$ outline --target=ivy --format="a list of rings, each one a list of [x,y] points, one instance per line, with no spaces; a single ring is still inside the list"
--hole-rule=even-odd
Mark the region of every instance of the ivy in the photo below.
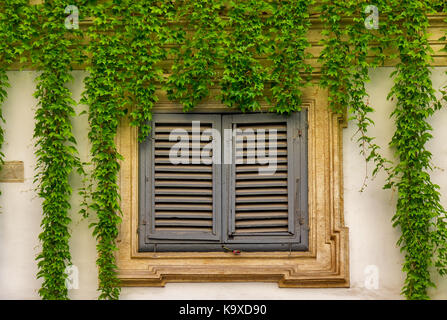
[[[369,175],[367,163],[372,162],[375,166],[371,175],[372,179],[382,170],[389,174],[391,162],[381,155],[379,146],[374,142],[374,138],[368,134],[368,130],[374,123],[370,116],[374,111],[373,107],[369,104],[365,84],[370,81],[368,69],[380,66],[386,58],[383,52],[386,46],[384,39],[388,39],[382,34],[373,32],[365,27],[366,16],[364,11],[369,1],[356,1],[323,1],[321,8],[321,18],[325,27],[323,31],[324,39],[321,43],[325,46],[319,58],[322,64],[322,72],[321,85],[329,89],[329,106],[335,113],[343,114],[348,107],[349,120],[353,121],[357,128],[356,134],[360,152],[365,158],[365,178],[361,190],[365,189]],[[353,22],[342,25],[342,18],[350,18]],[[369,61],[367,56],[372,53],[376,57],[373,61]],[[386,8],[380,6],[381,11],[382,15],[386,12]],[[381,42],[382,46],[377,46],[377,42]]]
[[[89,106],[88,115],[90,130],[88,136],[91,143],[91,160],[93,167],[91,175],[94,183],[91,199],[90,209],[96,213],[97,221],[91,224],[93,234],[97,240],[97,258],[100,299],[118,299],[120,291],[117,275],[117,268],[114,253],[117,249],[116,244],[118,233],[118,226],[121,221],[120,197],[117,182],[120,166],[118,161],[122,159],[116,148],[115,139],[120,120],[125,113],[125,107],[130,103],[126,101],[124,88],[126,63],[127,45],[123,44],[122,34],[113,30],[122,30],[124,20],[119,18],[124,8],[118,3],[110,2],[98,3],[89,7],[94,18],[93,24],[87,32],[90,41],[87,50],[91,55],[88,70],[89,74],[85,79],[85,92],[81,101]]]
[[[71,220],[68,214],[72,189],[69,182],[69,175],[76,169],[82,172],[82,167],[75,148],[76,142],[72,132],[71,118],[76,115],[73,107],[76,103],[71,97],[71,92],[66,88],[66,84],[72,80],[71,72],[74,55],[71,47],[78,45],[76,41],[67,37],[67,30],[64,25],[65,15],[64,8],[74,2],[63,0],[54,0],[35,7],[28,8],[28,14],[34,16],[34,29],[39,33],[32,44],[31,59],[33,64],[40,73],[37,79],[37,90],[34,95],[38,100],[38,106],[35,115],[35,124],[34,137],[36,141],[36,152],[37,162],[35,179],[38,183],[38,194],[42,201],[43,218],[41,223],[42,231],[39,237],[42,244],[42,251],[37,257],[39,270],[37,276],[43,279],[42,286],[38,293],[44,299],[68,299],[68,293],[65,283],[66,277],[65,268],[71,264],[71,255],[69,249],[69,241],[70,235],[68,227]]]
[[[272,112],[289,114],[300,110],[302,104],[301,95],[302,87],[308,85],[313,68],[305,60],[313,57],[305,51],[311,46],[307,38],[310,25],[310,21],[309,8],[315,1],[303,0],[286,0],[288,1],[273,2],[272,7],[273,13],[268,22],[269,27],[272,51],[268,59],[272,62],[272,70],[270,75],[271,95],[270,103]]]
[[[229,7],[227,28],[231,29],[231,32],[225,32],[222,36],[224,54],[223,61],[223,76],[220,83],[221,87],[221,99],[224,104],[231,108],[236,108],[242,111],[258,111],[261,107],[259,101],[264,95],[265,84],[269,79],[267,67],[263,66],[257,57],[270,52],[268,45],[268,38],[265,32],[267,23],[266,18],[267,14],[270,13],[270,7],[267,1],[259,0],[249,0],[245,1],[229,1]]]
[[[321,84],[329,89],[329,99],[331,108],[340,114],[347,107],[358,128],[360,150],[368,162],[372,160],[375,165],[373,176],[383,169],[387,174],[387,183],[384,188],[396,188],[398,193],[397,210],[393,218],[393,225],[401,230],[402,234],[398,243],[405,255],[403,270],[407,275],[402,292],[408,299],[428,299],[427,289],[434,286],[428,269],[434,265],[442,276],[446,274],[447,258],[447,242],[446,213],[440,203],[439,187],[431,182],[429,172],[432,168],[431,162],[431,154],[425,147],[428,140],[432,138],[431,127],[427,121],[441,106],[435,95],[430,78],[430,66],[432,50],[428,42],[427,30],[428,26],[428,14],[433,13],[435,3],[428,1],[381,1],[377,3],[382,21],[379,32],[364,28],[365,17],[362,11],[368,2],[360,1],[325,1],[322,5],[322,17],[325,28],[324,49],[320,58],[323,65]],[[379,147],[367,133],[369,127],[374,124],[369,115],[374,110],[367,102],[365,83],[369,80],[368,69],[381,65],[386,58],[398,58],[399,62],[393,75],[395,84],[388,97],[396,100],[396,107],[392,112],[396,125],[396,130],[390,144],[396,151],[397,162],[393,164],[381,156]],[[387,57],[384,53],[389,47],[397,53]],[[347,24],[341,23],[343,18],[351,18],[353,23]],[[372,51],[376,59],[372,61],[367,59],[368,55]]]
[[[125,22],[123,37],[130,45],[126,56],[127,60],[125,67],[128,87],[127,90],[132,105],[128,108],[133,108],[130,114],[131,120],[131,124],[140,128],[140,141],[147,137],[150,131],[149,123],[152,119],[152,109],[154,105],[158,100],[158,96],[156,94],[157,84],[164,83],[163,70],[160,64],[163,60],[167,58],[165,47],[171,37],[166,23],[174,13],[174,6],[169,2],[164,2],[160,5],[159,1],[149,0],[136,2],[134,1],[127,1],[123,6],[122,16]]]
[[[180,102],[183,106],[184,111],[190,111],[199,103],[210,96],[210,90],[215,84],[215,79],[217,76],[217,68],[224,52],[221,36],[224,32],[226,21],[222,18],[221,13],[224,9],[224,2],[212,0],[187,0],[179,2],[175,20],[181,22],[181,25],[187,28],[171,36],[171,41],[175,43],[182,43],[177,47],[173,47],[174,61],[172,68],[172,72],[167,82],[166,86],[169,99]]]
[[[446,213],[440,202],[439,186],[432,182],[430,177],[432,153],[425,146],[432,137],[432,128],[427,120],[442,107],[435,95],[431,80],[430,66],[432,50],[428,41],[427,29],[429,25],[428,14],[433,13],[433,3],[429,1],[403,1],[393,3],[395,9],[389,17],[394,24],[400,25],[395,40],[400,59],[393,74],[394,78],[394,85],[388,97],[396,99],[396,107],[392,113],[396,126],[396,130],[390,144],[394,148],[399,161],[394,167],[386,188],[396,187],[398,193],[397,210],[393,218],[393,225],[400,228],[402,234],[398,243],[405,254],[405,260],[403,267],[406,277],[402,292],[409,299],[428,299],[427,288],[436,286],[431,279],[429,268],[434,265],[442,276],[447,274],[447,242]]]
[[[156,93],[156,84],[163,82],[163,71],[159,63],[167,56],[163,46],[167,41],[166,20],[172,13],[173,5],[169,3],[161,4],[157,1],[146,0],[137,2],[131,1],[114,2],[110,1],[91,6],[91,13],[94,18],[93,26],[88,30],[88,35],[92,40],[87,49],[91,56],[88,69],[89,75],[85,80],[86,89],[82,101],[89,106],[89,113],[91,152],[93,167],[92,178],[95,186],[88,207],[96,213],[98,221],[91,225],[94,229],[93,233],[97,240],[100,299],[118,299],[120,290],[115,256],[118,227],[121,221],[120,199],[117,181],[120,166],[118,161],[122,159],[116,148],[115,139],[121,118],[128,113],[132,125],[140,127],[140,142],[150,133],[151,109],[158,99]]]
[[[259,110],[262,99],[269,101],[272,106],[270,111],[289,114],[301,108],[301,88],[309,83],[312,67],[304,60],[311,56],[305,51],[310,45],[307,39],[307,33],[310,25],[308,8],[314,1],[283,1],[279,2],[261,1],[211,1],[207,0],[193,1],[188,0],[179,2],[176,16],[170,27],[176,23],[188,28],[172,35],[174,43],[180,43],[178,47],[174,47],[174,63],[166,86],[169,99],[182,103],[184,111],[190,111],[199,103],[210,96],[210,89],[214,89],[219,84],[221,88],[220,96],[223,103],[232,108],[237,108],[244,112]],[[222,80],[218,84],[216,78],[220,76]],[[219,69],[223,66],[223,76]]]
[[[7,97],[6,87],[9,87],[9,80],[6,72],[8,68],[24,51],[24,47],[22,44],[25,39],[24,35],[20,33],[22,17],[20,11],[27,2],[24,0],[5,0],[0,5],[0,21],[3,21],[0,25],[0,121],[4,123],[5,121],[2,112],[2,106]],[[0,126],[0,171],[4,163],[4,155],[1,151],[4,141],[4,130],[2,126]]]

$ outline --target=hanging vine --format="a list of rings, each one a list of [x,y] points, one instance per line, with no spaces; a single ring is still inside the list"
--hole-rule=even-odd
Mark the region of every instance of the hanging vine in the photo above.
[[[165,47],[172,37],[170,34],[167,23],[171,18],[174,13],[174,5],[170,2],[164,2],[160,4],[159,1],[151,0],[144,0],[137,3],[134,1],[127,1],[123,6],[122,16],[125,22],[123,37],[130,46],[126,57],[128,60],[125,66],[128,87],[127,92],[132,102],[130,115],[131,119],[131,124],[140,128],[140,141],[146,138],[150,131],[150,127],[149,123],[152,118],[152,109],[158,98],[156,94],[157,87],[164,82],[163,73],[163,69],[160,62],[167,58]]]
[[[188,1],[178,3],[176,22],[191,29],[182,30],[175,40],[181,43],[178,48],[173,48],[175,59],[167,85],[168,96],[171,100],[178,101],[183,105],[184,111],[189,111],[210,95],[210,90],[216,86],[215,79],[221,73],[218,69],[222,63],[224,69],[222,79],[220,83],[222,87],[221,94],[222,101],[229,107],[235,107],[245,111],[260,110],[259,100],[265,99],[271,102],[273,112],[288,114],[299,109],[301,105],[301,87],[308,84],[312,67],[303,59],[311,57],[305,51],[310,45],[307,39],[307,32],[310,25],[308,8],[314,2],[304,1],[284,1],[278,2],[256,1],[247,2],[229,1]],[[228,13],[228,20],[223,16]],[[265,59],[263,64],[259,58]],[[225,32],[232,29],[231,33]]]
[[[222,18],[221,13],[224,9],[224,2],[212,0],[185,0],[177,4],[178,9],[175,21],[180,22],[182,26],[187,27],[186,31],[182,29],[170,40],[180,45],[173,48],[173,53],[175,58],[171,73],[166,85],[169,99],[180,102],[183,106],[184,111],[190,111],[199,103],[210,95],[210,88],[215,87],[215,79],[217,76],[217,68],[222,58],[223,52],[221,37],[224,31],[225,22]]]
[[[259,101],[264,95],[265,84],[269,79],[267,68],[260,63],[258,56],[270,53],[268,45],[268,38],[265,33],[266,27],[266,17],[268,13],[271,13],[269,4],[263,0],[249,0],[247,1],[229,1],[228,15],[229,19],[227,26],[232,31],[222,34],[224,54],[223,61],[223,76],[221,82],[221,98],[223,103],[229,107],[234,107],[243,111],[257,111],[261,108]]]
[[[39,72],[36,95],[38,102],[35,119],[38,194],[43,200],[42,232],[39,237],[43,249],[37,258],[42,287],[39,292],[43,299],[68,299],[65,269],[71,262],[68,231],[71,188],[67,177],[75,170],[84,175],[77,153],[71,123],[75,104],[66,85],[72,80],[71,73],[74,64],[82,60],[81,30],[67,30],[64,24],[67,5],[77,5],[95,19],[86,34],[90,41],[84,52],[89,55],[88,70],[82,102],[88,105],[93,181],[89,208],[96,213],[97,221],[91,225],[97,241],[100,299],[117,299],[120,292],[115,255],[120,217],[120,200],[117,182],[120,156],[114,143],[121,118],[127,114],[132,125],[139,127],[141,141],[149,134],[153,108],[160,88],[166,88],[169,99],[181,103],[184,111],[191,111],[196,105],[209,98],[217,87],[221,88],[219,98],[226,106],[246,112],[260,111],[263,99],[270,104],[272,113],[287,114],[299,110],[301,105],[301,89],[309,83],[312,68],[308,62],[310,11],[314,1],[227,0],[135,1],[53,0],[37,6],[28,5],[28,0],[4,0],[0,6],[0,105],[5,101],[8,83],[6,68],[19,57],[24,63],[30,55],[32,64]],[[446,213],[440,202],[439,187],[430,180],[431,154],[425,146],[432,136],[428,119],[442,106],[435,96],[430,76],[431,50],[428,40],[428,15],[436,10],[447,10],[445,2],[424,0],[376,0],[381,18],[380,28],[376,30],[366,29],[364,8],[371,3],[365,0],[332,1],[323,0],[320,9],[324,30],[323,50],[319,58],[322,65],[321,85],[328,89],[330,109],[341,114],[347,109],[357,128],[357,142],[367,163],[374,163],[371,177],[384,170],[388,177],[386,188],[392,188],[398,191],[397,210],[392,223],[403,232],[398,244],[406,255],[403,269],[407,276],[402,293],[409,299],[427,299],[429,288],[434,286],[429,271],[434,265],[442,276],[447,274],[447,230]],[[391,57],[399,60],[393,75],[394,85],[388,97],[397,103],[392,115],[396,124],[396,130],[390,144],[395,151],[397,160],[394,164],[383,157],[368,129],[374,124],[365,84],[369,81],[369,70],[381,65]],[[174,62],[170,70],[164,70],[164,62],[172,57]],[[0,126],[0,148],[4,139],[4,131]],[[395,54],[386,56],[387,49],[393,49]],[[4,157],[0,152],[0,167]]]
[[[7,74],[8,67],[24,52],[24,48],[23,44],[25,39],[24,35],[20,31],[22,18],[20,10],[26,4],[26,0],[5,0],[0,5],[0,21],[3,21],[0,25],[0,121],[4,123],[5,119],[3,117],[2,107],[7,97],[6,87],[7,89],[9,86],[9,80]],[[4,155],[1,151],[4,141],[4,130],[2,126],[0,126],[0,171],[4,163]]]
[[[401,25],[395,40],[400,59],[393,74],[395,83],[388,97],[396,99],[396,107],[392,114],[395,120],[396,130],[390,144],[394,148],[399,161],[395,166],[388,180],[387,188],[395,187],[398,192],[397,211],[393,218],[394,226],[399,227],[402,233],[398,243],[405,254],[403,271],[407,274],[402,292],[409,299],[428,299],[427,288],[436,286],[431,279],[429,267],[435,266],[441,275],[447,274],[447,228],[446,213],[440,202],[439,186],[432,182],[429,174],[432,169],[431,159],[432,155],[425,145],[432,137],[432,128],[428,120],[441,106],[435,95],[431,80],[430,62],[433,51],[428,42],[428,14],[433,13],[433,3],[429,1],[403,1],[397,3],[390,18],[393,23]]]
[[[303,0],[296,1],[292,0],[287,1],[273,2],[272,7],[273,13],[268,22],[270,29],[269,37],[273,49],[268,58],[272,63],[272,70],[269,77],[271,82],[271,94],[270,105],[272,105],[271,111],[281,114],[288,114],[300,110],[302,104],[301,95],[302,87],[308,85],[311,79],[310,75],[314,69],[305,60],[313,57],[305,51],[311,46],[307,38],[310,22],[309,8],[315,1]]]
[[[65,7],[74,2],[63,0],[45,1],[44,4],[29,8],[29,14],[36,18],[34,27],[38,32],[32,46],[31,59],[33,64],[40,73],[37,79],[37,90],[34,95],[38,100],[38,106],[35,115],[35,124],[34,137],[36,141],[37,172],[35,179],[38,183],[38,195],[43,201],[42,205],[43,217],[41,225],[42,231],[39,237],[42,244],[42,251],[37,257],[39,271],[37,277],[44,279],[39,293],[43,299],[68,299],[68,293],[65,283],[66,277],[65,268],[71,264],[71,256],[69,248],[69,241],[70,235],[68,227],[71,220],[68,214],[72,189],[69,182],[69,176],[75,169],[82,170],[75,146],[76,142],[72,132],[71,118],[76,115],[73,107],[76,103],[71,97],[71,93],[65,85],[73,79],[71,74],[73,57],[71,47],[78,45],[76,41],[67,37],[67,30],[64,25],[65,15]]]
[[[363,26],[365,17],[358,10],[367,4],[362,1],[327,1],[322,5],[323,18],[326,28],[325,48],[321,56],[323,64],[323,75],[322,84],[329,88],[331,108],[341,113],[346,106],[352,115],[350,119],[356,121],[360,136],[358,140],[361,150],[367,161],[373,160],[375,164],[373,176],[382,168],[388,173],[388,179],[385,188],[396,188],[398,192],[397,212],[393,218],[394,226],[402,229],[402,235],[398,243],[406,256],[403,267],[406,277],[403,293],[409,299],[428,299],[427,289],[434,285],[430,278],[429,267],[435,265],[441,275],[446,274],[447,256],[446,252],[447,236],[445,212],[440,203],[438,186],[431,182],[429,172],[431,168],[431,153],[424,147],[431,136],[431,127],[426,121],[441,106],[436,97],[430,78],[430,55],[432,51],[427,39],[428,14],[433,12],[433,2],[425,1],[391,1],[379,2],[381,16],[387,18],[386,23],[378,33],[379,38],[375,38],[374,33]],[[396,97],[396,108],[392,113],[396,123],[396,131],[390,144],[395,149],[399,161],[393,166],[379,154],[379,148],[367,134],[368,127],[374,124],[368,115],[374,110],[364,101],[366,97],[365,84],[369,79],[368,68],[380,65],[385,59],[384,50],[391,46],[398,54],[399,62],[394,73],[396,81],[389,97]],[[377,60],[369,63],[366,57],[374,41],[380,45],[375,53]],[[343,25],[342,17],[353,17],[353,24]]]
[[[130,103],[126,100],[124,88],[126,61],[128,50],[122,39],[122,33],[113,31],[123,29],[123,20],[119,18],[124,8],[120,3],[111,2],[92,4],[90,13],[94,18],[93,24],[89,29],[87,33],[91,40],[87,49],[91,56],[88,69],[89,74],[84,80],[85,90],[82,102],[89,106],[88,117],[90,126],[89,139],[91,143],[91,161],[93,165],[92,177],[95,184],[91,197],[90,209],[96,213],[97,221],[91,224],[93,228],[93,234],[97,240],[97,258],[100,299],[118,299],[120,291],[115,259],[116,241],[118,234],[118,226],[121,221],[120,197],[118,190],[117,179],[120,168],[119,161],[122,157],[118,154],[114,140],[121,117],[125,114],[125,108]]]
[[[329,89],[329,104],[331,109],[340,114],[346,113],[346,107],[349,114],[348,120],[353,121],[357,127],[356,136],[361,155],[365,157],[365,178],[361,190],[365,188],[369,177],[368,162],[374,163],[374,168],[370,178],[374,178],[380,171],[390,172],[391,162],[381,155],[379,146],[374,142],[374,137],[369,136],[368,129],[374,123],[370,115],[375,111],[368,102],[368,94],[364,85],[370,81],[369,74],[369,69],[382,65],[386,57],[383,52],[387,47],[384,35],[369,29],[365,25],[366,16],[365,9],[370,1],[323,1],[321,8],[321,17],[325,28],[323,32],[325,38],[322,42],[324,48],[319,58],[322,64],[322,72],[321,85]],[[387,7],[380,6],[381,14],[386,15]],[[343,23],[341,19],[353,19],[350,23]],[[375,57],[372,61],[368,60],[368,54]],[[378,41],[383,46],[377,46]]]

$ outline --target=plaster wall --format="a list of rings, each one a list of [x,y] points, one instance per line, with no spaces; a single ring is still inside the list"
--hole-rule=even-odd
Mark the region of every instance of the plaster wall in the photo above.
[[[165,288],[123,288],[120,299],[401,299],[400,292],[404,278],[401,268],[402,256],[396,244],[400,233],[391,226],[391,219],[395,210],[396,196],[392,191],[382,190],[385,180],[383,173],[369,183],[364,193],[359,192],[365,176],[365,161],[360,155],[355,139],[355,126],[350,123],[343,133],[344,197],[345,225],[349,227],[350,251],[351,289],[314,289],[278,288],[276,284],[268,283],[169,283]],[[33,183],[35,163],[33,134],[34,126],[34,113],[37,102],[33,97],[36,73],[31,71],[13,71],[8,73],[11,85],[8,91],[8,98],[3,107],[6,122],[4,126],[6,130],[4,152],[7,161],[20,160],[25,163],[25,183],[0,183],[1,194],[0,199],[0,299],[39,299],[38,292],[40,280],[36,279],[37,267],[34,259],[40,250],[38,238],[41,216],[41,200],[37,197]],[[82,219],[77,213],[80,200],[75,191],[72,197],[73,208],[71,212],[72,222],[70,226],[72,234],[70,243],[74,265],[79,268],[79,289],[69,291],[71,299],[96,299],[98,295],[95,241],[88,226],[93,218]],[[386,156],[393,157],[388,145],[393,133],[393,121],[389,116],[393,108],[393,101],[387,101],[386,97],[393,83],[389,77],[392,68],[381,68],[371,72],[372,81],[367,85],[371,104],[376,110],[372,117],[376,125],[370,130]],[[447,107],[437,113],[430,121],[434,129],[434,137],[427,146],[433,153],[433,162],[438,167],[432,175],[434,182],[440,185],[443,205],[447,208],[447,148],[445,142],[447,128],[444,124],[447,117]],[[87,162],[89,150],[87,114],[74,118],[73,124],[81,159]],[[434,275],[439,288],[430,290],[433,299],[447,299],[447,278],[442,279]],[[75,100],[79,100],[83,89],[84,72],[76,71],[74,81],[70,85]],[[435,68],[432,73],[435,89],[447,84],[446,68]],[[376,272],[379,279],[378,288],[364,283]],[[74,190],[81,185],[79,176],[72,174]],[[87,107],[81,105],[77,107],[78,114]],[[368,168],[369,175],[373,169],[371,164]]]

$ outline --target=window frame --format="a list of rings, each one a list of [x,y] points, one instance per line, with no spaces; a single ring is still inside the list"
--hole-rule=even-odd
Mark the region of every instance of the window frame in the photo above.
[[[138,252],[138,130],[130,125],[129,119],[123,117],[116,139],[117,149],[124,159],[120,161],[121,168],[118,182],[121,199],[122,221],[117,241],[118,250],[115,252],[119,277],[122,286],[162,286],[170,282],[219,282],[246,281],[275,282],[281,287],[349,287],[349,249],[348,228],[344,226],[343,207],[342,131],[346,118],[329,110],[327,90],[315,86],[305,88],[302,95],[303,103],[302,107],[308,109],[308,165],[309,247],[307,251],[283,252],[243,252],[239,255],[235,255],[230,252]],[[163,94],[152,111],[162,113],[181,113],[182,106],[172,102]],[[208,101],[195,108],[193,112],[202,113],[227,112],[231,110],[218,102]],[[269,105],[263,104],[263,110],[268,111]]]

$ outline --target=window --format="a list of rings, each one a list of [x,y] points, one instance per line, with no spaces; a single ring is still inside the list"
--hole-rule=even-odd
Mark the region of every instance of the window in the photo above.
[[[144,147],[138,143],[138,130],[124,117],[118,131],[116,142],[119,153],[123,156],[118,183],[120,188],[122,215],[116,255],[119,277],[123,286],[163,286],[169,282],[253,281],[275,282],[282,287],[349,287],[349,248],[348,229],[344,226],[343,209],[342,130],[344,125],[343,118],[328,109],[327,91],[316,86],[303,89],[303,112],[294,115],[295,119],[268,114],[268,104],[262,105],[262,114],[253,114],[250,120],[246,115],[230,114],[231,109],[212,99],[196,106],[191,113],[183,114],[181,105],[173,102],[162,94],[154,109],[154,120],[165,126],[169,124],[192,126],[192,121],[200,121],[200,133],[215,126],[222,136],[214,140],[217,145],[195,145],[195,151],[217,151],[215,155],[223,162],[210,170],[218,177],[213,180],[195,179],[161,179],[165,182],[197,183],[195,188],[188,187],[190,194],[192,189],[209,191],[197,195],[206,210],[201,210],[201,219],[185,219],[176,219],[174,214],[169,220],[202,222],[189,232],[189,239],[172,237],[174,233],[178,236],[183,234],[169,230],[171,221],[161,221],[164,229],[151,231],[146,209],[140,210],[143,197],[145,206],[152,207],[152,183],[146,189],[146,170],[151,167],[145,163],[151,160],[152,147],[142,154],[142,150],[153,143],[152,138],[145,142]],[[287,135],[302,137],[294,147],[287,146],[287,192],[270,196],[287,196],[287,210],[242,210],[231,212],[231,208],[253,208],[257,203],[252,197],[263,197],[264,193],[252,193],[256,191],[266,192],[267,188],[237,187],[251,179],[240,179],[254,172],[247,172],[253,164],[228,163],[235,153],[226,146],[225,131],[259,123],[264,127],[270,124],[287,123]],[[260,230],[265,216],[257,215],[259,219],[246,219],[248,215],[267,211],[274,212],[282,218],[287,211],[287,231],[291,225],[289,221],[291,194],[300,198],[298,212],[293,217],[294,227],[299,227],[300,242],[291,241],[292,235],[284,232],[284,218],[279,226],[281,234],[251,233],[241,231]],[[197,164],[193,167],[179,162],[176,169],[182,166],[203,170],[182,173],[189,176],[209,174],[210,166],[206,163]],[[165,200],[169,196],[187,196],[176,191],[184,189],[168,185],[160,188],[172,194],[155,194]],[[277,175],[282,173],[279,150],[280,134],[278,131]],[[222,249],[222,242],[226,247],[242,250],[238,256]],[[172,206],[180,202],[167,202],[174,210],[161,210],[165,214],[171,211],[176,215],[180,208]],[[179,143],[186,132],[178,130],[177,141],[163,141],[174,144]],[[163,171],[166,178],[178,177],[178,172]],[[208,181],[208,189],[197,187],[199,181]],[[242,144],[251,142],[248,131]],[[170,165],[161,161],[161,157],[157,157],[159,166]],[[288,167],[292,162],[295,166],[295,173]],[[292,121],[296,128],[291,130],[288,121]],[[203,228],[201,239],[198,232],[197,228]],[[181,142],[177,146],[179,153],[183,146]],[[158,152],[171,149],[167,148],[157,148]],[[290,186],[293,180],[296,190],[292,190]],[[271,202],[274,206],[286,202]],[[293,243],[297,247],[290,249],[289,243]],[[291,161],[298,153],[300,159]],[[250,228],[255,220],[257,224],[254,228]],[[300,148],[304,148],[304,152],[296,152]],[[251,193],[243,195],[240,190]],[[226,137],[232,140],[232,133]],[[186,213],[193,210],[179,210]],[[231,175],[235,175],[230,184]],[[263,242],[258,240],[271,238]],[[255,202],[245,202],[249,199]],[[300,218],[305,220],[300,224]],[[293,174],[296,178],[289,178]]]
[[[270,114],[153,114],[151,137],[139,145],[139,248],[140,252],[187,251],[218,251],[229,250],[252,251],[295,251],[308,249],[307,189],[307,111],[303,110],[288,117]]]

